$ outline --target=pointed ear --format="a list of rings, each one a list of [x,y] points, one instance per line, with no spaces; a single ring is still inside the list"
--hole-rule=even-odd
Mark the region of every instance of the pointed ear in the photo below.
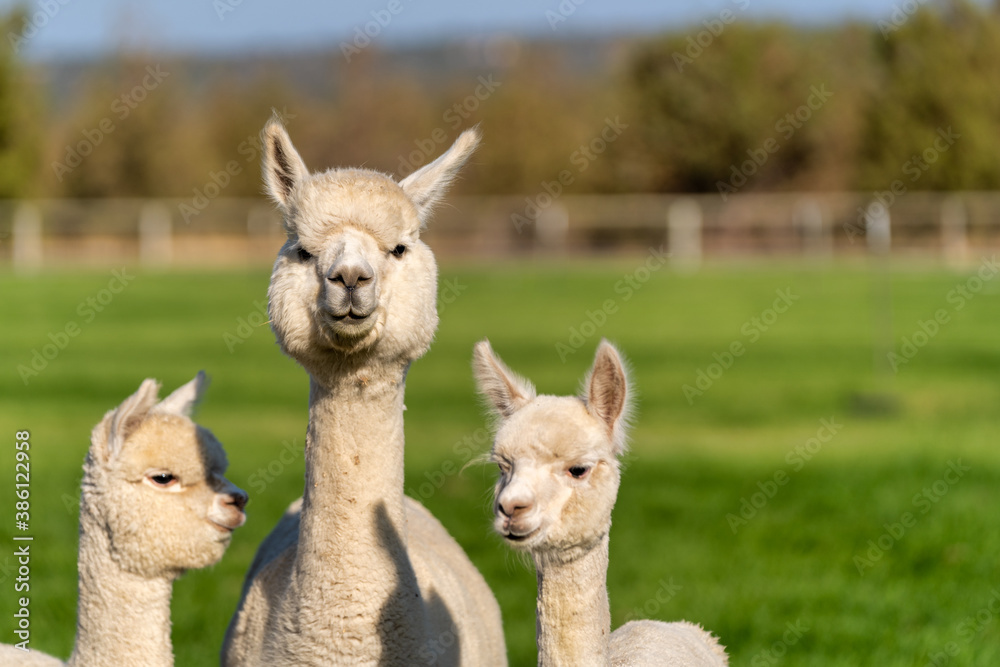
[[[200,401],[204,391],[208,384],[208,378],[203,370],[198,372],[195,378],[176,390],[153,408],[153,412],[175,415],[190,418],[195,408]]]
[[[478,146],[480,141],[479,128],[472,128],[463,132],[448,150],[433,162],[416,171],[401,181],[400,184],[404,191],[417,207],[422,224],[426,224],[432,209],[442,198],[458,172]]]
[[[486,398],[495,412],[502,417],[508,417],[534,398],[536,394],[534,386],[530,382],[514,373],[495,355],[488,341],[484,339],[475,345],[473,359],[474,374],[480,394]]]
[[[628,415],[630,411],[630,396],[629,383],[624,363],[616,348],[603,338],[598,347],[593,365],[584,382],[585,402],[589,413],[605,425],[614,446],[616,455],[621,454],[625,448],[626,431]]]
[[[262,162],[263,176],[268,194],[285,213],[289,212],[292,192],[308,175],[308,171],[303,161],[294,147],[279,117],[275,113],[264,128],[262,134],[263,157]]]
[[[119,454],[124,443],[146,417],[156,402],[157,396],[160,386],[156,380],[146,378],[135,393],[129,397],[118,407],[108,412],[99,424],[92,430],[91,445],[91,453],[100,461],[104,463],[114,458]]]

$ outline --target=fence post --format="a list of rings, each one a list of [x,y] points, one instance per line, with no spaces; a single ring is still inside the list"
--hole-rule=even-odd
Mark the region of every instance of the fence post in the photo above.
[[[562,203],[556,202],[539,212],[536,221],[536,234],[541,245],[546,249],[559,250],[565,249],[569,226],[569,214],[567,209]]]
[[[676,270],[683,272],[692,272],[698,270],[701,264],[702,256],[702,224],[703,220],[701,206],[693,198],[680,198],[670,204],[667,213],[668,242],[671,264]]]
[[[143,205],[140,213],[139,228],[139,246],[140,262],[145,266],[163,266],[171,263],[173,256],[173,247],[171,229],[171,214],[164,204],[157,202],[151,202]]]
[[[829,259],[832,254],[832,240],[829,231],[826,227],[822,208],[816,199],[809,197],[798,202],[793,210],[793,219],[798,227],[803,231],[804,245],[803,249],[806,256],[810,258],[823,259]]]
[[[890,374],[889,354],[894,348],[891,288],[891,281],[889,269],[889,255],[891,247],[891,223],[888,208],[879,202],[870,202],[865,211],[867,245],[872,267],[873,295],[871,305],[872,309],[873,345],[873,364],[875,369],[886,377]]]
[[[29,273],[37,270],[41,267],[43,258],[42,239],[42,217],[37,205],[32,203],[23,202],[18,205],[15,211],[12,232],[12,259],[15,272],[22,273]]]
[[[966,209],[961,199],[957,196],[949,196],[941,204],[941,241],[944,258],[946,263],[953,268],[962,268],[968,263],[969,255],[969,246],[967,233],[968,222]]]
[[[882,204],[878,202],[871,202],[865,212],[867,246],[870,253],[876,255],[888,255],[891,248],[891,221],[888,209]]]

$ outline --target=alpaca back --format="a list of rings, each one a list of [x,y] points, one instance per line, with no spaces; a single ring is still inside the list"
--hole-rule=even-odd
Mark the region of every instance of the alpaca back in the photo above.
[[[688,622],[665,622],[649,620],[639,620],[625,624],[612,633],[609,647],[612,667],[637,667],[646,666],[669,667],[726,667],[729,662],[724,650],[715,637],[700,627]]]
[[[24,651],[13,646],[4,644],[0,644],[0,664],[4,667],[63,667],[64,663],[60,660],[34,650]]]

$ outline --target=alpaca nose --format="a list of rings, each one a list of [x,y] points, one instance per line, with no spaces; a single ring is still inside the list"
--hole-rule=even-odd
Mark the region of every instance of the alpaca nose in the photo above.
[[[532,499],[521,496],[502,497],[502,495],[498,503],[501,513],[508,518],[515,519],[529,512],[533,507],[533,503]]]
[[[351,291],[361,284],[371,280],[374,276],[374,270],[367,261],[362,260],[354,262],[339,262],[332,267],[328,277],[331,282],[341,282],[347,290]]]
[[[227,494],[223,500],[224,504],[232,506],[241,511],[243,511],[248,501],[248,494],[242,490],[237,490]]]

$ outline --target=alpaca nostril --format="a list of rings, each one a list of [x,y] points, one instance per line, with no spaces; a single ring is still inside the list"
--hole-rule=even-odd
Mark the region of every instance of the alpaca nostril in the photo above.
[[[243,511],[248,501],[248,495],[242,491],[228,494],[225,504],[236,507],[238,510]]]
[[[500,503],[500,509],[503,514],[509,518],[517,518],[518,516],[526,513],[532,509],[533,505],[530,501],[520,499]]]
[[[335,267],[327,277],[332,282],[340,282],[349,292],[358,286],[374,278],[374,272],[369,264],[364,264]]]

